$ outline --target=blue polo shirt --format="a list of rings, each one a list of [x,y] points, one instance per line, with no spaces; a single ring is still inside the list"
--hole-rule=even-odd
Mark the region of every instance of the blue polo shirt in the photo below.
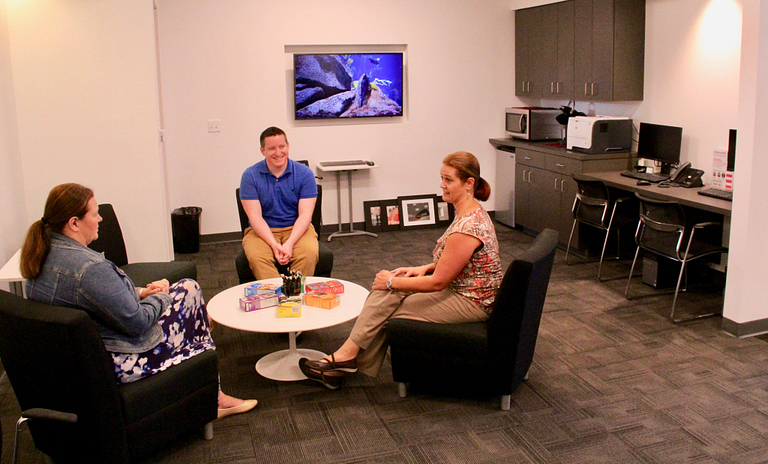
[[[240,200],[259,200],[262,211],[262,216],[270,228],[283,228],[293,226],[298,217],[298,204],[300,199],[317,198],[317,185],[312,171],[305,165],[289,159],[285,172],[278,178],[269,171],[265,159],[246,169],[241,178],[240,191]]]

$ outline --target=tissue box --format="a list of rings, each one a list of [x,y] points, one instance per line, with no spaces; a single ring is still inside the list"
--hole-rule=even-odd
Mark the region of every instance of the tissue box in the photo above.
[[[308,293],[311,292],[329,293],[338,294],[344,294],[344,288],[342,283],[336,280],[328,280],[328,281],[306,284],[306,289]]]
[[[277,314],[278,318],[299,317],[301,316],[301,304],[296,302],[290,301],[286,301],[279,304],[277,310]]]
[[[261,294],[269,294],[267,293],[277,294],[281,293],[279,285],[265,284],[261,283],[257,283],[248,286],[244,288],[244,295],[245,297]]]
[[[306,305],[316,307],[327,309],[332,309],[340,304],[340,296],[332,293],[310,292],[304,295],[304,300]]]
[[[273,293],[264,293],[240,298],[240,308],[247,312],[273,307],[278,305],[279,301],[278,296]]]

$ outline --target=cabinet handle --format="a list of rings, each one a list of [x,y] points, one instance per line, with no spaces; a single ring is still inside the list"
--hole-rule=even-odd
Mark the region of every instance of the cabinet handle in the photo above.
[[[557,182],[558,184],[558,180],[556,177],[554,180],[555,184],[554,182],[554,190],[557,191],[558,189]]]
[[[591,95],[594,96],[595,94],[595,83],[593,83],[595,82],[591,83]]]
[[[531,183],[531,174],[533,172],[529,170],[528,173],[528,183]]]
[[[588,84],[590,83],[585,82],[584,85],[584,95],[589,95],[588,90]]]
[[[557,163],[556,166],[560,168],[564,168],[566,166],[563,164]]]
[[[563,180],[565,179],[561,180],[560,185],[560,191],[561,193],[565,193],[564,188],[564,184],[565,180]]]
[[[559,81],[557,84],[557,93],[560,94],[561,92],[561,84]]]
[[[555,83],[553,82],[551,82],[550,85],[550,93],[553,94],[555,93],[554,87]]]

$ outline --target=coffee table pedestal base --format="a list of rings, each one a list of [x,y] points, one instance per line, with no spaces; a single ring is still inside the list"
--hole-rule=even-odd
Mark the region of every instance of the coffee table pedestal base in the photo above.
[[[289,332],[289,349],[277,351],[269,354],[263,357],[256,363],[255,368],[259,374],[266,378],[279,381],[294,381],[307,379],[298,366],[298,362],[300,358],[305,357],[312,360],[319,360],[327,355],[320,351],[308,349],[296,349],[296,332]]]

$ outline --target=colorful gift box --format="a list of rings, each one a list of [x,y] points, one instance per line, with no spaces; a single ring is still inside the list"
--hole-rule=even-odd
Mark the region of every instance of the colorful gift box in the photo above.
[[[336,294],[332,293],[310,292],[304,295],[304,300],[306,305],[327,309],[332,309],[340,304],[340,296]]]
[[[342,283],[336,280],[326,280],[328,281],[306,284],[306,288],[307,292],[317,292],[323,293],[344,294],[344,287]]]
[[[245,297],[261,294],[266,294],[270,293],[279,295],[281,293],[279,285],[268,284],[260,283],[256,283],[245,287],[244,290],[244,295]]]
[[[273,293],[264,293],[255,295],[247,296],[240,298],[240,308],[247,312],[273,307],[278,305],[279,299],[277,295]]]
[[[286,301],[279,304],[277,310],[277,314],[278,318],[299,317],[301,316],[301,304],[297,302],[291,301]]]

